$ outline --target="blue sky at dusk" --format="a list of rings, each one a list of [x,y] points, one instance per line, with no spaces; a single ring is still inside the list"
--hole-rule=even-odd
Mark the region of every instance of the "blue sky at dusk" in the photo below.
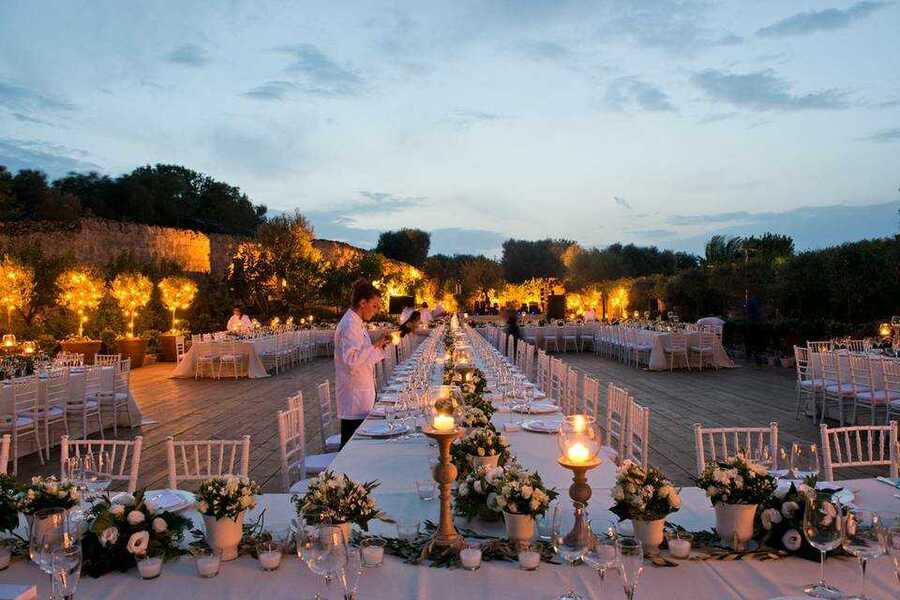
[[[710,2],[688,0],[373,2],[6,0],[0,4],[0,163],[12,169],[41,168],[53,178],[72,170],[118,174],[148,163],[180,163],[240,187],[256,201],[279,211],[297,208],[312,218],[319,235],[370,247],[383,229],[411,226],[433,231],[433,251],[494,253],[504,238],[566,237],[591,246],[620,241],[699,251],[709,235],[777,231],[794,235],[800,248],[897,233],[900,178],[900,3],[885,0]]]

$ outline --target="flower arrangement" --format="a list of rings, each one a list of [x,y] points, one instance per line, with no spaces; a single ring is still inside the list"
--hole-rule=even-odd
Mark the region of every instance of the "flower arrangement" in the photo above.
[[[76,486],[72,483],[60,482],[53,476],[45,478],[37,476],[32,478],[30,483],[23,486],[17,494],[17,505],[19,512],[28,515],[32,515],[39,510],[57,508],[68,510],[80,503],[80,495]]]
[[[18,488],[14,479],[7,475],[0,475],[0,532],[4,531],[11,532],[19,525],[17,493],[18,495]]]
[[[766,502],[772,495],[776,488],[776,481],[765,468],[741,456],[733,456],[716,463],[708,464],[701,475],[695,480],[698,486],[705,490],[713,505],[720,504],[730,504],[757,505]]]
[[[230,475],[213,477],[202,482],[195,496],[197,509],[202,515],[212,517],[216,519],[235,519],[239,514],[256,507],[256,495],[260,493],[260,489],[257,483],[245,477]]]
[[[818,561],[821,557],[819,551],[810,546],[803,533],[802,523],[807,504],[807,499],[815,497],[817,492],[815,478],[809,478],[803,483],[776,490],[759,513],[759,519],[763,543],[767,546],[785,551],[810,560]],[[825,510],[834,505],[824,503]],[[840,491],[839,489],[825,491]]]
[[[505,468],[501,466],[494,467],[478,466],[469,472],[460,482],[457,488],[454,505],[455,513],[470,519],[479,516],[487,520],[495,520],[499,517],[502,510],[496,503],[498,489],[497,484],[505,474]]]
[[[291,496],[298,516],[302,516],[309,522],[327,522],[334,525],[345,523],[355,524],[367,532],[369,520],[384,518],[383,514],[379,509],[371,493],[380,483],[376,481],[357,483],[344,474],[339,475],[327,470],[310,480],[306,494]]]
[[[123,572],[135,566],[138,558],[144,556],[158,556],[165,560],[171,560],[185,553],[180,543],[192,523],[189,519],[171,512],[160,512],[152,502],[145,500],[144,492],[140,491],[133,495],[125,494],[115,496],[115,502],[105,497],[94,505],[89,514],[89,527],[82,540],[84,572],[93,577],[99,577],[115,570]]]
[[[463,393],[463,403],[467,406],[479,409],[490,419],[496,411],[496,409],[490,401],[481,393]]]
[[[488,427],[482,427],[470,431],[461,438],[454,440],[451,450],[467,456],[475,456],[479,457],[498,456],[504,462],[509,456],[509,444],[505,436]]]
[[[460,408],[461,404],[457,399],[455,395],[455,391],[452,390],[448,397],[444,398],[438,398],[434,403],[434,408],[439,414],[452,415],[456,413]]]
[[[486,415],[481,409],[471,406],[463,406],[461,410],[461,420],[460,425],[469,428],[485,428],[494,429],[489,416]]]
[[[515,467],[509,467],[504,470],[504,474],[496,483],[497,492],[495,497],[488,499],[488,505],[509,513],[536,517],[544,514],[553,500],[559,495],[555,489],[548,489],[537,472],[531,472]]]
[[[622,520],[629,519],[647,521],[659,520],[680,509],[681,503],[679,492],[668,478],[659,470],[653,467],[644,468],[629,460],[624,460],[618,471],[615,485],[610,492],[615,503],[610,510]]]

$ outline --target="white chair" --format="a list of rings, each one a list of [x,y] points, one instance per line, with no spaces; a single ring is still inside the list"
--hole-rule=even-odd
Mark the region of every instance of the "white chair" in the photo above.
[[[238,379],[241,375],[243,362],[241,352],[238,351],[237,344],[233,341],[217,342],[215,343],[218,362],[218,368],[216,374],[216,379],[221,379],[223,368],[230,369],[231,375],[234,379]]]
[[[287,410],[279,411],[277,415],[282,482],[285,491],[294,494],[304,494],[308,486],[308,482],[305,461],[305,437],[303,412],[302,408],[294,408]]]
[[[113,437],[117,437],[117,430],[119,419],[119,412],[123,411],[128,417],[129,427],[133,426],[130,412],[127,407],[130,393],[130,359],[119,360],[118,367],[99,367],[103,369],[112,368],[116,370],[112,375],[112,388],[101,389],[93,399],[99,401],[101,413],[111,411],[113,416],[112,422],[114,435]],[[101,372],[101,381],[105,373]]]
[[[549,346],[552,341],[554,351],[559,352],[559,346],[558,339],[560,327],[551,325],[543,327],[544,343],[544,350],[549,352]]]
[[[95,354],[93,364],[97,366],[114,366],[118,364],[121,359],[121,354]]]
[[[718,365],[715,360],[714,355],[714,351],[715,345],[718,341],[717,337],[712,333],[701,331],[696,335],[698,343],[690,345],[690,356],[696,355],[698,358],[698,369],[702,371],[705,364],[712,364],[715,369],[718,370]]]
[[[594,351],[596,324],[586,324],[581,327],[581,332],[579,338],[579,352],[584,352],[586,344],[590,344],[592,352]]]
[[[848,370],[842,364],[841,358],[836,352],[822,352],[817,355],[822,365],[822,374],[825,385],[820,423],[827,417],[829,403],[837,404],[839,413],[839,421],[841,426],[845,424],[844,414],[845,404],[853,402],[855,394]]]
[[[547,393],[549,389],[550,375],[550,356],[543,350],[538,349],[535,383],[536,385],[542,392]]]
[[[288,397],[287,402],[288,406],[288,410],[299,409],[303,410],[303,395],[302,391],[298,390],[296,394]]]
[[[215,378],[216,345],[214,342],[204,341],[202,335],[192,337],[192,347],[194,350],[194,372],[195,380],[207,376],[211,378]]]
[[[882,376],[885,388],[892,397],[896,396],[899,399],[891,400],[888,410],[888,419],[892,416],[900,416],[900,360],[889,360],[885,359],[881,361]]]
[[[627,349],[629,362],[638,367],[649,363],[650,356],[652,352],[652,345],[643,333],[636,329],[630,328],[630,337]]]
[[[38,381],[36,377],[24,377],[11,380],[12,395],[13,401],[11,406],[13,413],[3,414],[0,423],[0,432],[7,432],[11,433],[12,447],[11,452],[13,463],[13,476],[17,475],[18,450],[19,438],[33,434],[38,452],[40,463],[44,465],[44,458],[39,433],[38,408],[39,396]]]
[[[8,471],[8,464],[10,452],[11,437],[10,434],[3,434],[2,438],[0,438],[0,475],[6,475]]]
[[[170,489],[178,489],[179,482],[200,482],[214,476],[233,475],[247,478],[249,471],[250,435],[244,435],[240,440],[200,440],[176,441],[170,435],[166,441],[168,472],[168,484]]]
[[[761,451],[767,452],[772,461],[772,469],[778,469],[778,422],[771,422],[768,427],[705,428],[699,423],[693,425],[696,457],[697,474],[701,474],[709,462],[715,462],[730,457],[742,454],[751,459],[759,459]]]
[[[112,481],[127,481],[127,493],[133,493],[137,488],[143,440],[143,436],[138,436],[133,440],[115,440],[71,439],[66,435],[60,439],[60,458],[61,480],[67,478],[66,465],[69,457],[96,456],[104,453],[109,460],[111,477]]]
[[[176,358],[176,364],[180,364],[182,361],[186,352],[185,345],[185,338],[182,334],[181,336],[176,336],[175,340]]]
[[[856,414],[859,407],[868,408],[870,412],[870,424],[875,425],[876,410],[881,407],[885,412],[885,423],[888,423],[889,403],[893,399],[888,391],[883,385],[883,379],[876,381],[873,365],[874,362],[868,356],[851,354],[848,358],[852,385],[854,394],[850,420],[854,424],[858,423]]]
[[[626,421],[625,449],[628,459],[647,469],[649,461],[649,429],[650,409],[631,401],[628,405],[628,417]]]
[[[626,456],[626,449],[627,421],[629,410],[629,406],[632,401],[627,391],[610,383],[607,389],[607,402],[605,419],[607,436],[607,445],[614,455],[616,464],[620,464]]]
[[[334,410],[329,379],[323,382],[319,384],[317,389],[319,398],[320,414],[321,435],[323,446],[325,452],[336,452],[340,450],[341,436],[339,432],[329,435],[334,425]]]
[[[67,412],[69,391],[68,370],[50,370],[44,383],[46,392],[43,402],[38,411],[38,418],[44,433],[45,446],[48,450],[49,459],[50,438],[50,430],[52,426],[62,424],[66,435],[68,435],[68,416]]]
[[[563,351],[568,353],[569,343],[576,349],[574,350],[579,351],[577,331],[576,327],[572,326],[566,326],[562,328]]]
[[[550,375],[548,397],[558,405],[562,403],[565,384],[565,380],[567,368],[561,359],[550,357]]]
[[[585,375],[583,379],[583,393],[584,409],[587,415],[599,419],[600,384],[596,378]]]
[[[569,415],[575,414],[581,412],[579,409],[579,382],[580,374],[576,369],[569,367],[566,372],[565,389],[563,407],[564,414]]]
[[[890,477],[894,478],[898,477],[897,423],[892,421],[887,425],[852,426],[848,427],[829,428],[823,422],[820,426],[822,449],[822,466],[823,480],[834,481],[834,469],[845,468],[875,466],[888,466]]]
[[[81,436],[86,438],[88,434],[88,419],[96,417],[100,437],[104,438],[104,432],[100,404],[96,397],[101,388],[102,367],[98,366],[85,367],[83,376],[84,386],[77,394],[70,393],[67,398],[67,417],[81,421]],[[66,430],[71,433],[70,427]]]
[[[833,340],[828,340],[826,341],[807,341],[807,347],[810,352],[817,353],[831,352],[834,348]]]
[[[811,362],[809,350],[804,347],[794,346],[796,377],[795,389],[797,402],[796,411],[796,418],[799,418],[801,411],[805,410],[807,415],[812,410],[814,416],[816,409],[816,402],[818,398],[824,391],[824,380],[816,375],[817,370]]]
[[[668,360],[670,371],[674,370],[675,361],[676,357],[683,359],[683,363],[690,371],[690,363],[687,344],[687,338],[684,333],[674,332],[669,336],[669,344],[664,346],[664,352]]]

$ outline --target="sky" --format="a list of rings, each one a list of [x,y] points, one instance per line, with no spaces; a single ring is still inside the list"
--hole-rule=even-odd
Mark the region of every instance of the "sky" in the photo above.
[[[144,164],[179,163],[235,185],[274,211],[299,210],[311,218],[319,236],[371,247],[385,228],[418,227],[432,232],[432,252],[498,253],[503,239],[560,237],[597,247],[620,241],[700,252],[710,234],[741,235],[771,231],[793,235],[799,249],[897,233],[900,202],[900,1],[849,1],[535,0],[375,2],[36,0],[5,0],[0,3],[0,162],[13,170],[38,167],[54,178],[72,170],[119,174]]]

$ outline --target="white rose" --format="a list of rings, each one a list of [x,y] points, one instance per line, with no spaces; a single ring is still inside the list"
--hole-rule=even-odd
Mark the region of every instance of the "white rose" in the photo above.
[[[135,526],[145,521],[145,516],[142,512],[138,511],[132,511],[128,513],[127,520],[130,525]]]
[[[521,493],[523,497],[523,498],[527,500],[531,498],[533,492],[533,488],[530,486],[525,485],[521,489]]]
[[[674,509],[679,509],[681,505],[681,499],[678,493],[673,491],[668,497],[669,505]]]
[[[464,482],[459,485],[458,492],[459,496],[464,497],[468,495],[468,484]],[[478,482],[476,482],[476,487],[478,484]]]
[[[125,509],[123,505],[115,504],[111,506],[110,511],[113,516],[120,518],[124,515]]]
[[[618,502],[623,500],[625,496],[624,491],[621,486],[616,485],[612,490],[611,494],[613,499]]]
[[[786,550],[793,552],[798,550],[802,546],[803,540],[799,532],[795,529],[790,529],[782,536],[782,543]]]
[[[109,527],[104,529],[100,536],[100,542],[102,546],[105,546],[114,544],[118,541],[119,533],[118,529],[115,527]]]
[[[121,494],[117,494],[114,498],[114,502],[123,506],[131,506],[134,504],[135,500],[133,495],[125,493]]]
[[[167,531],[168,527],[167,522],[163,519],[159,517],[153,518],[152,524],[153,530],[157,533],[162,533]]]
[[[783,504],[781,510],[782,515],[786,518],[793,518],[799,509],[799,504],[793,501],[788,501]]]
[[[774,525],[781,523],[783,519],[781,512],[777,509],[773,508],[770,508],[763,512],[770,514],[769,515],[770,522]]]
[[[657,492],[657,496],[661,499],[666,499],[669,495],[670,491],[672,491],[672,490],[671,486],[662,486]]]
[[[483,487],[481,481],[477,480],[476,480],[473,485],[474,491],[479,494],[483,493]]]
[[[146,531],[140,531],[132,534],[127,544],[128,553],[140,555],[145,553],[149,544],[149,533]]]
[[[762,526],[766,530],[771,530],[772,526],[771,518],[768,510],[761,512],[760,518]]]
[[[198,512],[202,514],[206,514],[209,510],[209,506],[207,502],[205,501],[200,501],[197,505]]]

